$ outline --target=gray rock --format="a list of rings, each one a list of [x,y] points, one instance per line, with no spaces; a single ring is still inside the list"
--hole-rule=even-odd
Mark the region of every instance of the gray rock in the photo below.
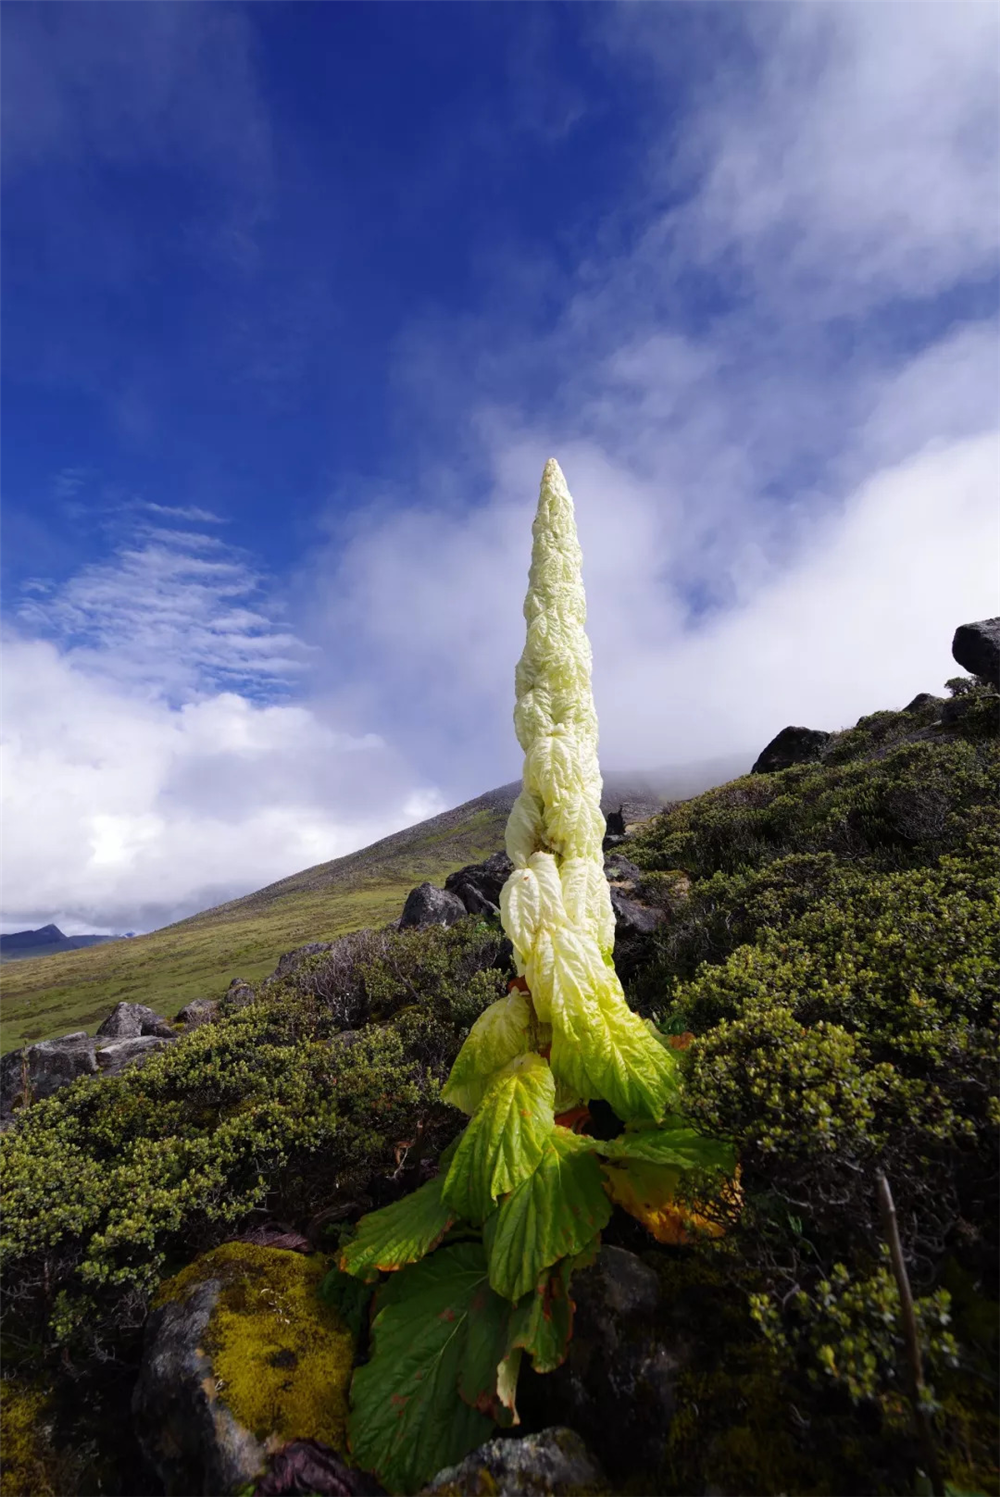
[[[819,760],[822,750],[832,734],[819,730],[812,730],[802,727],[788,726],[776,735],[761,753],[751,769],[751,773],[774,773],[795,765]]]
[[[175,1033],[168,1021],[148,1006],[130,1002],[119,1002],[96,1031],[96,1038],[121,1039],[130,1039],[142,1036],[157,1036],[168,1039],[173,1038]]]
[[[46,1097],[83,1076],[97,1072],[95,1041],[83,1030],[6,1054],[0,1062],[0,1116],[10,1117],[17,1108]]]
[[[558,1423],[585,1430],[596,1453],[612,1474],[659,1468],[668,1427],[674,1412],[676,1380],[689,1359],[690,1349],[681,1338],[660,1329],[661,1291],[657,1274],[635,1255],[617,1247],[604,1245],[594,1266],[574,1275],[569,1292],[576,1306],[572,1336],[564,1365],[546,1376],[523,1375],[518,1395],[522,1416],[537,1424]]]
[[[505,852],[499,851],[483,863],[467,866],[449,875],[445,881],[445,890],[456,895],[461,901],[467,913],[480,914],[499,914],[500,892],[513,870],[513,864]]]
[[[451,926],[468,913],[465,906],[457,895],[449,891],[437,888],[428,881],[411,891],[407,897],[399,923],[399,930],[434,925]]]
[[[1000,686],[1000,616],[959,626],[953,638],[952,647],[953,657],[962,668],[995,687]]]
[[[103,1074],[112,1075],[118,1074],[127,1066],[143,1064],[151,1055],[173,1043],[177,1037],[174,1033],[169,1038],[150,1035],[114,1040],[98,1046],[96,1056],[99,1068]]]
[[[170,1497],[203,1497],[230,1492],[254,1480],[265,1464],[265,1447],[239,1423],[219,1397],[211,1362],[201,1347],[222,1286],[218,1279],[208,1279],[180,1301],[169,1301],[154,1311],[147,1321],[140,1374],[133,1394],[132,1409],[137,1437],[144,1455]]]
[[[256,1001],[256,996],[253,986],[242,978],[234,978],[231,982],[223,1000],[224,1005],[227,1012],[236,1011],[243,1008]]]
[[[627,893],[634,893],[642,879],[642,871],[621,852],[610,852],[604,859],[604,872],[610,884],[619,886]]]
[[[910,714],[923,713],[933,706],[939,714],[946,700],[925,692],[920,692],[901,710],[905,713]]]
[[[666,919],[664,910],[650,907],[626,896],[617,888],[612,887],[610,891],[611,902],[616,922],[616,941],[634,936],[650,934]]]
[[[212,1022],[217,1018],[220,1005],[218,1000],[202,999],[197,999],[189,1002],[177,1015],[177,1021],[186,1025],[191,1029],[206,1023]]]
[[[457,1465],[442,1469],[422,1491],[421,1497],[436,1493],[440,1497],[569,1497],[573,1494],[600,1493],[608,1490],[606,1477],[579,1435],[571,1429],[554,1427],[520,1438],[498,1438],[486,1442]]]
[[[274,971],[265,978],[262,986],[266,987],[279,981],[292,972],[308,957],[320,953],[330,951],[338,943],[330,942],[313,942],[294,949],[281,955]]]

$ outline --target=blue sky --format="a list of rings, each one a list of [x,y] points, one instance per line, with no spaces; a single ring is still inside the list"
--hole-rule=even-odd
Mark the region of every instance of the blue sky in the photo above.
[[[533,502],[544,458],[558,455],[579,505],[604,763],[623,769],[755,751],[789,720],[833,728],[945,680],[954,626],[997,609],[997,14],[993,5],[377,4],[7,4],[3,7],[3,608],[6,636],[6,929],[58,918],[65,928],[147,928],[340,853],[518,774],[510,711]]]

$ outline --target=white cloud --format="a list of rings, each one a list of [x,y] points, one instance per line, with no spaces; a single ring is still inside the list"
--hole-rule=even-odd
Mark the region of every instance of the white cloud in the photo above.
[[[416,799],[408,769],[376,735],[352,735],[334,727],[315,710],[300,706],[259,706],[234,693],[222,693],[177,707],[159,698],[143,699],[117,682],[83,670],[50,642],[12,637],[6,642],[3,690],[5,929],[33,928],[54,919],[65,932],[154,928],[368,843],[432,812],[433,792]]]
[[[17,612],[22,628],[57,639],[79,667],[170,694],[176,699],[224,684],[251,690],[272,689],[300,676],[309,651],[291,632],[276,625],[260,605],[246,606],[261,593],[262,580],[243,553],[212,536],[158,526],[136,529],[110,559],[85,565],[60,588],[48,587],[34,578]]]

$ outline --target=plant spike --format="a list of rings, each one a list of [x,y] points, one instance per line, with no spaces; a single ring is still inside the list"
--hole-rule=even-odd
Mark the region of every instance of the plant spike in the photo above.
[[[623,1118],[660,1118],[676,1095],[675,1062],[627,1005],[612,963],[614,917],[603,867],[604,820],[600,808],[602,784],[597,755],[597,721],[591,690],[591,649],[585,632],[586,606],[573,503],[558,463],[552,458],[545,465],[533,530],[533,548],[524,612],[528,635],[515,675],[515,731],[525,755],[523,786],[509,817],[505,844],[515,868],[501,895],[502,921],[513,945],[518,972],[526,979],[536,1019],[551,1029],[550,1061],[563,1102],[604,1096]],[[474,1097],[468,1074],[487,1057],[478,1033],[473,1043],[481,1055],[460,1056],[453,1074],[453,1098],[462,1104]]]

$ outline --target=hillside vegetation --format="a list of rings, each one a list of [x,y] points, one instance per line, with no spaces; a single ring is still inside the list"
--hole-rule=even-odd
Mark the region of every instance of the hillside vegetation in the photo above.
[[[936,1444],[946,1478],[956,1492],[997,1493],[998,1098],[1000,755],[994,694],[972,680],[957,687],[966,709],[943,726],[933,701],[913,712],[877,712],[827,743],[818,762],[739,778],[657,815],[626,843],[650,902],[660,896],[672,915],[630,958],[628,997],[666,1035],[681,1036],[686,1108],[703,1132],[734,1143],[740,1162],[741,1203],[717,1202],[726,1236],[685,1246],[660,1245],[617,1211],[604,1238],[643,1255],[666,1290],[653,1328],[678,1364],[672,1415],[657,1432],[657,1457],[605,1454],[614,1491],[675,1493],[914,1493],[922,1458],[911,1421],[898,1301],[876,1205],[875,1172],[884,1169],[892,1186],[917,1306]],[[409,1191],[465,1122],[438,1094],[471,1023],[508,986],[509,950],[495,921],[470,916],[449,929],[360,931],[290,973],[129,1073],[80,1082],[27,1110],[4,1138],[4,1376],[20,1379],[24,1460],[36,1474],[3,1492],[154,1492],[126,1432],[145,1312],[158,1283],[204,1250],[264,1221],[291,1225],[331,1255],[360,1214]],[[432,845],[413,832],[398,865],[400,887],[493,850],[504,818],[500,810],[458,823]],[[55,1449],[74,1452],[75,1467],[39,1481],[47,1458],[35,1401],[43,1400]],[[390,881],[367,864],[349,888],[389,915]],[[529,1421],[553,1424],[555,1375],[530,1380]],[[266,920],[284,896],[261,892],[232,922]],[[599,1444],[616,1423],[613,1409],[582,1436]],[[300,932],[303,940],[332,934],[329,918]],[[330,903],[328,887],[293,894]],[[229,928],[215,911],[206,931]]]
[[[409,889],[422,881],[441,882],[452,869],[483,859],[503,846],[506,819],[520,786],[513,782],[337,860],[316,865],[264,888],[144,936],[8,966],[3,970],[0,1052],[83,1028],[92,1031],[119,1001],[143,1002],[170,1017],[191,999],[221,996],[235,975],[254,982],[273,970],[281,953],[309,942],[331,940],[350,931],[396,919]],[[726,779],[733,771],[732,761],[713,761],[652,779],[614,774],[607,778],[604,804],[609,810],[624,802],[634,816],[648,815],[667,802]]]

